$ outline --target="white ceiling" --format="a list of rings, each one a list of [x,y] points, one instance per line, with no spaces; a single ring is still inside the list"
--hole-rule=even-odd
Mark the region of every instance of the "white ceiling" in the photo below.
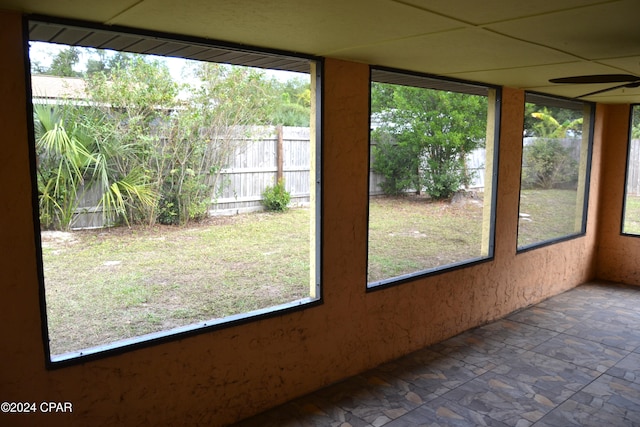
[[[590,74],[632,74],[640,76],[640,0],[308,0],[100,0],[0,0],[0,8],[178,34],[341,59],[571,97],[578,96],[614,85],[555,85],[547,82],[551,78]],[[587,98],[593,101],[612,103],[640,103],[640,88],[625,88]]]

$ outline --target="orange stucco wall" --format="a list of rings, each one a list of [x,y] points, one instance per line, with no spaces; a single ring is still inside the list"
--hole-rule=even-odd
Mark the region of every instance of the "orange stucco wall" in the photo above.
[[[640,284],[640,237],[626,236],[621,235],[621,226],[624,192],[627,149],[629,133],[628,129],[630,109],[629,105],[601,105],[597,111],[597,123],[602,129],[603,137],[606,142],[604,146],[602,160],[603,170],[602,179],[602,187],[607,190],[601,193],[600,198],[601,213],[599,217],[598,249],[597,254],[597,276],[605,279],[635,285]]]
[[[20,15],[0,12],[0,49],[4,54],[0,66],[0,116],[3,123],[0,177],[0,293],[0,401],[72,401],[72,414],[0,414],[0,425],[175,425],[187,422],[213,426],[232,422],[419,348],[441,340],[568,289],[595,277],[596,235],[602,239],[597,263],[602,273],[614,268],[603,261],[619,241],[608,239],[608,226],[597,232],[597,218],[609,225],[607,219],[619,216],[619,207],[609,204],[599,213],[600,180],[615,187],[619,182],[601,171],[603,139],[613,138],[615,148],[622,143],[617,132],[610,131],[623,107],[599,108],[586,236],[516,255],[516,240],[524,95],[523,91],[504,88],[501,115],[495,260],[373,292],[366,293],[367,166],[368,156],[368,65],[328,59],[325,63],[323,141],[323,305],[301,311],[55,370],[45,369],[41,329],[29,168],[23,47]],[[615,169],[621,161],[613,148],[607,150],[605,164]],[[637,248],[629,246],[625,262],[630,262]]]

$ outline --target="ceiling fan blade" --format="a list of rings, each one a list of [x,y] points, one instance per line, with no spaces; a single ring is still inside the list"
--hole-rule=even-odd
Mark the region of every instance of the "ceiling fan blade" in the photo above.
[[[560,78],[550,79],[549,82],[554,83],[579,84],[613,83],[632,82],[640,81],[640,77],[627,74],[604,74],[602,75],[590,75],[566,77]]]
[[[626,83],[612,87],[592,92],[576,97],[577,98],[582,98],[602,93],[614,90],[621,88],[636,88],[640,86],[640,81],[630,83]]]

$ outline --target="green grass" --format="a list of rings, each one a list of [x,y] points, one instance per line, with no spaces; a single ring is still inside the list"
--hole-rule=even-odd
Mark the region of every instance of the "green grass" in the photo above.
[[[640,234],[640,196],[627,195],[625,203],[625,209],[623,227],[623,232],[629,234]]]
[[[281,304],[309,296],[310,282],[309,259],[310,216],[307,209],[294,209],[283,213],[261,213],[212,218],[202,223],[187,227],[121,228],[63,233],[46,231],[42,233],[47,309],[52,354],[60,354],[139,335]],[[460,203],[434,202],[415,197],[398,198],[372,198],[370,205],[368,281],[372,282],[441,266],[481,256],[483,206],[481,198],[465,199]],[[523,191],[523,212],[530,213],[530,221],[521,222],[519,242],[531,242],[554,237],[572,230],[576,193],[558,190],[538,191]],[[634,207],[640,214],[640,201]]]
[[[576,226],[577,190],[568,190],[552,189],[550,190],[522,190],[520,198],[520,215],[518,233],[518,247],[529,245],[570,235],[580,231],[580,223]]]
[[[43,233],[43,251],[47,307],[52,354],[56,354],[201,321],[218,318],[284,303],[309,296],[309,211],[300,209],[281,214],[260,213],[227,218],[215,218],[206,223],[187,228],[157,227],[148,229],[128,228],[67,233]]]
[[[399,198],[373,198],[368,209],[370,216],[368,254],[368,281],[373,282],[461,261],[481,256],[482,224],[482,199],[465,199],[460,203],[452,203],[448,201],[434,202],[418,197],[403,197]]]

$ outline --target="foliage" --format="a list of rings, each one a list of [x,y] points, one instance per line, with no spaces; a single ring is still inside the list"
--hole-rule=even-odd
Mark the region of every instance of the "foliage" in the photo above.
[[[101,140],[104,135],[109,135],[111,153],[117,153],[115,161],[110,164],[112,175],[118,177],[131,177],[136,179],[123,187],[111,186],[110,191],[104,193],[109,197],[103,202],[107,204],[117,202],[118,206],[116,213],[127,222],[143,222],[151,224],[155,221],[158,196],[162,190],[158,184],[160,180],[153,168],[160,140],[158,127],[168,116],[175,107],[175,98],[178,93],[178,86],[171,78],[168,68],[157,60],[151,60],[141,56],[131,56],[119,63],[109,72],[95,72],[88,81],[88,95],[94,106],[105,118],[99,125],[93,124],[92,128],[95,140]],[[127,194],[137,186],[148,186],[150,190],[149,195],[154,194],[156,198],[150,198],[144,203],[126,203],[122,194]]]
[[[120,165],[125,169],[139,167],[146,171],[149,182],[161,197],[151,209],[130,212],[131,217],[150,224],[157,220],[169,224],[182,224],[205,217],[211,201],[222,188],[219,176],[232,155],[247,142],[249,125],[265,123],[274,96],[265,89],[263,74],[253,69],[206,63],[201,63],[191,71],[200,82],[196,85],[179,87],[172,79],[166,66],[156,61],[137,56],[132,58],[122,57],[108,73],[96,73],[91,80],[90,91],[96,105],[104,106],[113,126],[112,132],[122,144],[135,147],[135,156]],[[181,90],[187,101],[183,102],[177,97]]]
[[[531,136],[547,138],[578,138],[582,136],[583,112],[564,108],[559,108],[553,109],[560,119],[553,116],[554,112],[547,107],[544,107],[537,111],[531,112],[531,116],[535,119],[530,129]]]
[[[419,147],[398,144],[392,139],[390,134],[378,131],[374,131],[374,138],[377,142],[372,147],[372,168],[375,172],[384,176],[385,178],[380,184],[382,191],[388,195],[400,195],[413,188],[419,188],[420,182],[419,170],[420,166],[420,154]]]
[[[71,77],[77,77],[81,74],[74,69],[79,61],[79,50],[73,46],[68,48],[60,51],[53,59],[51,66],[47,71],[49,74],[58,76]]]
[[[145,182],[144,175],[140,169],[134,169],[125,175],[116,173],[115,165],[124,156],[108,135],[97,136],[96,129],[100,127],[100,116],[92,115],[96,110],[67,105],[58,106],[36,105],[34,109],[34,118],[36,138],[36,148],[39,160],[38,181],[41,223],[46,228],[56,228],[67,229],[71,227],[78,207],[85,193],[94,188],[99,189],[100,199],[99,204],[103,209],[106,224],[114,223],[117,216],[126,219],[125,214],[128,206],[137,203],[148,205],[154,203],[154,194]]]
[[[582,134],[583,114],[582,110],[578,110],[562,107],[557,107],[543,106],[533,103],[525,103],[524,137],[548,137],[553,138],[580,137]]]
[[[272,82],[273,89],[277,98],[279,95],[279,102],[276,102],[272,117],[269,121],[274,125],[293,126],[308,127],[310,124],[311,93],[308,81],[298,78],[280,82]]]
[[[522,178],[524,186],[527,188],[537,187],[545,189],[554,188],[561,184],[571,182],[576,180],[578,176],[578,165],[576,160],[572,157],[569,149],[564,147],[560,140],[548,138],[536,138],[533,143],[524,147],[523,158]]]
[[[636,105],[635,104],[632,108],[632,112],[631,133],[631,137],[634,139],[640,139],[640,106]]]
[[[263,198],[262,203],[268,211],[282,212],[287,210],[290,199],[290,193],[285,189],[284,180],[280,178],[274,186],[267,186],[263,192],[262,197]]]
[[[523,160],[522,177],[523,185],[528,188],[537,187],[545,189],[553,188],[576,180],[578,176],[578,161],[572,157],[570,148],[563,146],[562,139],[571,141],[582,136],[583,113],[575,110],[556,108],[553,112],[564,119],[561,121],[555,118],[548,107],[544,107],[536,111],[530,112],[530,116],[536,121],[530,123],[528,134],[537,137],[532,143],[523,147]]]
[[[45,105],[35,105],[34,110],[36,149],[39,164],[37,177],[40,209],[40,220],[44,228],[51,228],[56,227],[65,230],[71,226],[73,216],[78,204],[78,191],[84,184],[84,178],[90,162],[95,160],[86,148],[86,143],[75,121],[62,110]]]
[[[68,227],[82,195],[77,192],[98,188],[106,223],[183,224],[206,217],[211,203],[222,193],[225,184],[220,178],[231,157],[241,152],[257,126],[278,123],[286,125],[309,125],[310,85],[301,78],[283,82],[267,78],[264,72],[253,68],[189,61],[182,74],[190,73],[189,84],[180,85],[173,80],[165,62],[146,55],[69,48],[56,55],[51,68],[38,67],[46,72],[61,73],[57,64],[66,64],[72,70],[78,61],[78,54],[90,55],[84,73],[87,89],[85,106],[64,105],[64,121],[58,118],[50,133],[56,130],[62,142],[72,141],[73,151],[50,153],[41,134],[40,153],[42,160],[39,181],[44,224],[48,227]],[[85,156],[78,156],[78,150],[86,151]]]
[[[251,137],[251,125],[266,123],[269,109],[273,102],[273,96],[265,88],[264,75],[256,70],[201,62],[194,71],[201,84],[183,89],[189,94],[189,101],[162,123],[161,140],[152,166],[159,179],[158,184],[163,195],[160,222],[183,224],[206,217],[209,205],[224,188],[220,179],[221,173],[236,152],[243,149],[247,139]]]
[[[437,199],[449,198],[463,185],[467,185],[472,178],[466,170],[465,163],[467,153],[483,146],[486,131],[487,109],[487,99],[481,96],[412,87],[372,83],[372,113],[377,122],[371,138],[376,141],[382,141],[381,147],[374,150],[374,160],[373,169],[391,181],[390,188],[392,194],[405,190],[409,181],[419,193],[423,188],[430,197]],[[396,150],[384,146],[392,139],[396,144]],[[385,156],[389,156],[385,161],[381,158]]]

